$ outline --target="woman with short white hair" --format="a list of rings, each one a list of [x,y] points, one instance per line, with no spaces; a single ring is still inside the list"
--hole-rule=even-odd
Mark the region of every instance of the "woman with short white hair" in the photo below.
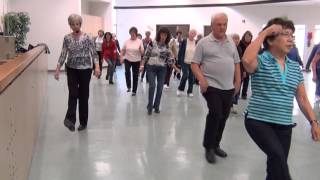
[[[67,79],[69,92],[68,105],[68,109],[64,121],[64,125],[71,131],[75,131],[77,101],[79,100],[79,115],[80,125],[77,130],[80,131],[86,129],[88,120],[88,108],[89,90],[89,86],[91,78],[92,68],[92,63],[96,64],[95,65],[95,76],[99,77],[100,73],[98,55],[95,49],[94,43],[89,36],[85,33],[81,31],[82,19],[80,15],[75,14],[71,14],[68,18],[68,22],[71,29],[72,29],[72,33],[65,35],[63,43],[62,51],[56,68],[55,77],[56,80],[60,80],[59,79],[60,70],[66,60],[67,60],[66,65]],[[91,63],[91,56],[93,61]]]

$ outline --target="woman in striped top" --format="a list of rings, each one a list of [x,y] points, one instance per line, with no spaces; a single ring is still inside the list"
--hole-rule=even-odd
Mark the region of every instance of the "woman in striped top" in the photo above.
[[[267,180],[289,180],[291,179],[287,162],[291,141],[292,128],[296,125],[292,121],[293,100],[295,96],[301,110],[309,121],[311,126],[312,139],[316,141],[320,140],[320,130],[316,118],[306,94],[304,84],[303,76],[298,64],[286,57],[292,47],[294,42],[293,35],[295,29],[292,21],[281,18],[275,18],[269,21],[267,25],[254,42],[249,45],[243,56],[243,64],[246,71],[252,74],[252,96],[246,111],[246,115],[245,126],[251,138],[267,156]],[[259,49],[263,43],[264,49],[263,53],[258,55]]]

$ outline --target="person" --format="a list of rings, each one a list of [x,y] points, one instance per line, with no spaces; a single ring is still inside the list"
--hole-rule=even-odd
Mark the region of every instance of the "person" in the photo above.
[[[299,64],[291,60],[286,56],[293,46],[293,35],[295,28],[292,21],[284,18],[275,18],[270,20],[258,36],[247,48],[243,57],[243,64],[247,72],[251,73],[252,81],[252,95],[245,113],[245,126],[248,133],[251,138],[257,145],[267,156],[267,171],[266,180],[291,180],[287,161],[290,149],[292,133],[292,129],[295,125],[292,120],[293,102],[294,95],[301,110],[309,121],[311,126],[311,132],[313,140],[320,140],[320,130],[314,113],[308,99],[305,89],[303,75],[300,69]],[[258,54],[260,48],[263,43],[264,48],[262,54]]]
[[[180,69],[178,68],[177,67],[170,64],[167,64],[167,70],[165,78],[164,87],[165,88],[167,89],[170,88],[170,83],[171,75],[174,68],[175,70],[175,71],[180,72]],[[174,60],[174,64],[176,63],[176,59],[178,55],[178,51],[174,39],[171,39],[169,43],[169,49],[171,52],[173,56]],[[177,68],[175,68],[172,67],[176,67]]]
[[[139,33],[138,32],[137,38],[141,40],[143,39],[141,34]]]
[[[102,45],[102,49],[103,59],[107,62],[108,66],[108,68],[106,76],[106,80],[109,80],[109,84],[114,84],[113,77],[114,71],[115,73],[116,61],[117,55],[116,44],[112,39],[112,35],[110,32],[106,32],[104,37],[104,41]]]
[[[116,66],[121,66],[120,59],[120,54],[121,50],[119,42],[115,33],[113,33],[112,36],[113,41],[115,42],[117,51],[117,55]]]
[[[199,81],[200,90],[207,103],[207,106],[209,111],[206,118],[206,123],[205,127],[203,145],[205,149],[205,156],[208,163],[215,163],[216,159],[215,155],[225,158],[228,154],[222,149],[220,144],[227,119],[229,115],[232,103],[233,96],[238,93],[240,86],[240,61],[237,49],[231,37],[227,36],[226,34],[228,19],[227,15],[224,13],[219,13],[211,17],[211,26],[212,32],[207,36],[199,41],[195,50],[194,56],[192,61],[191,68],[194,74]]]
[[[198,34],[195,42],[196,42],[196,46],[197,44],[203,37],[203,35],[202,34]],[[199,85],[199,83],[198,79],[194,78],[194,84]]]
[[[308,60],[305,68],[304,71],[309,72],[310,72],[310,66],[315,55],[317,50],[320,46],[320,43],[316,44],[315,44],[308,58]]]
[[[250,74],[244,71],[242,73],[243,80],[242,81],[242,87],[241,98],[243,99],[247,99],[247,93],[249,85],[250,78]],[[245,52],[246,49],[251,42],[253,37],[253,36],[251,32],[247,30],[243,35],[240,42],[239,46],[240,46],[242,52]]]
[[[98,36],[94,39],[96,51],[99,57],[99,64],[100,70],[100,74],[101,76],[102,70],[103,59],[102,56],[102,45],[104,37],[104,32],[103,30],[99,30],[98,32]],[[95,69],[95,65],[93,62],[93,70]],[[100,80],[100,76],[98,77]]]
[[[176,43],[177,53],[179,53],[180,46],[183,40],[182,35],[182,31],[178,30],[177,29],[175,41]],[[177,78],[179,81],[181,78],[181,74],[176,71],[174,71],[174,78]],[[178,63],[178,61],[176,61],[176,65],[180,70],[181,68],[181,67]]]
[[[313,77],[313,82],[317,83],[316,84],[316,92],[315,90],[316,99],[317,103],[320,99],[320,65],[319,61],[320,57],[320,46],[317,46],[319,47],[315,50],[313,58],[311,61],[312,63],[311,62]]]
[[[146,31],[145,34],[146,37],[144,38],[142,42],[143,42],[144,49],[146,49],[148,45],[152,42],[152,39],[150,37],[151,33],[150,31]],[[144,78],[146,72],[146,68],[144,68],[143,72],[141,74],[141,82],[143,82],[143,78]],[[148,83],[148,79],[146,76],[146,80]]]
[[[295,43],[294,42],[293,46],[287,55],[289,59],[290,59],[298,63],[299,63],[299,64],[303,69],[303,63],[299,54],[298,48],[297,48]]]
[[[138,31],[136,27],[132,27],[129,29],[130,39],[126,41],[121,51],[120,58],[121,64],[125,63],[125,73],[127,88],[127,92],[131,92],[131,68],[132,70],[132,80],[133,84],[132,91],[132,96],[136,96],[136,93],[138,85],[139,67],[140,67],[141,57],[143,55],[144,51],[142,40],[138,39],[137,37]]]
[[[194,53],[196,45],[195,43],[195,39],[194,39],[197,33],[196,30],[193,29],[189,31],[189,33],[188,38],[183,40],[179,48],[178,59],[178,64],[181,66],[182,70],[182,76],[177,92],[177,96],[181,96],[185,88],[187,80],[188,80],[188,86],[187,95],[190,97],[194,96],[193,95],[193,90],[194,76],[191,70],[191,63]]]
[[[147,75],[149,79],[149,87],[148,102],[147,109],[148,115],[151,115],[153,108],[155,113],[160,113],[160,109],[159,109],[165,78],[167,67],[167,65],[174,65],[173,56],[169,48],[168,44],[170,40],[170,33],[168,29],[163,27],[157,33],[155,41],[151,42],[146,49],[144,57],[141,63],[140,70],[142,71],[144,68],[145,61],[147,65]],[[155,89],[156,89],[156,94],[154,98]],[[157,80],[157,86],[155,84]]]
[[[67,58],[66,66],[67,78],[69,94],[68,99],[68,109],[64,121],[64,125],[71,131],[75,131],[76,115],[77,101],[79,101],[79,115],[80,125],[78,128],[78,132],[87,129],[88,117],[88,110],[89,88],[91,78],[92,68],[91,56],[95,65],[95,76],[98,77],[100,76],[100,69],[99,64],[98,55],[95,49],[94,43],[88,35],[80,30],[82,23],[82,16],[75,14],[71,14],[68,18],[68,22],[71,29],[72,29],[72,33],[68,34],[64,37],[62,51],[56,68],[55,75],[55,79],[59,81],[60,74],[60,70],[64,63]]]

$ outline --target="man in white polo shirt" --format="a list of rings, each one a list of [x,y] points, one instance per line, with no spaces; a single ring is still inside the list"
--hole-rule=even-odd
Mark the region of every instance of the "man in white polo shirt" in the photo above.
[[[216,160],[215,155],[222,157],[227,157],[227,153],[220,148],[220,143],[225,125],[229,115],[232,103],[233,96],[239,91],[240,85],[240,61],[237,49],[231,37],[226,36],[228,18],[225,13],[219,13],[212,17],[211,22],[212,33],[199,41],[197,45],[191,67],[194,74],[199,81],[200,88],[203,95],[206,100],[209,111],[206,118],[206,123],[204,135],[203,145],[205,149],[205,154],[206,158],[209,163],[215,163]]]

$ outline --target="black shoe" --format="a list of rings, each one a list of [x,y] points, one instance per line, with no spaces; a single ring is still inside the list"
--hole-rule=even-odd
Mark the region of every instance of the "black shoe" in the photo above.
[[[222,157],[222,158],[226,158],[227,157],[227,153],[219,147],[214,150],[214,151],[216,155]]]
[[[148,115],[152,115],[152,109],[148,109]]]
[[[113,81],[109,81],[109,85],[110,83],[111,85],[115,83]]]
[[[213,149],[210,149],[205,151],[205,156],[208,163],[213,164],[217,161],[216,160],[215,153]]]
[[[136,96],[136,92],[132,92],[132,96]]]
[[[242,96],[242,99],[246,100],[247,98],[247,96]]]
[[[130,87],[128,90],[127,88],[127,92],[130,92],[131,91]]]
[[[155,109],[154,112],[158,114],[160,113],[160,110],[159,109]]]
[[[64,124],[66,128],[67,127],[71,132],[73,132],[75,131],[75,127],[73,123],[68,119],[67,118],[64,120]]]
[[[79,125],[78,130],[79,131],[85,130],[87,127],[88,126]]]

